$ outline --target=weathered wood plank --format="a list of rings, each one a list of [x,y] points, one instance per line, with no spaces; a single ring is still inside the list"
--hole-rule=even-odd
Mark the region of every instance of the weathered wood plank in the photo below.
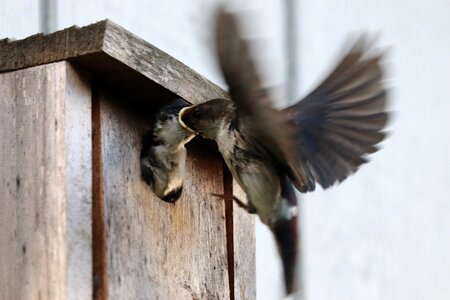
[[[224,202],[209,193],[223,193],[223,180],[222,163],[218,155],[194,145],[189,149],[186,179],[182,197],[175,205],[166,203],[155,197],[150,189],[140,177],[139,154],[141,146],[141,138],[145,129],[138,119],[129,115],[109,97],[102,95],[100,101],[101,139],[103,186],[103,196],[105,214],[104,221],[106,241],[107,295],[108,299],[229,299],[226,232]]]
[[[144,98],[149,94],[144,92],[151,86],[161,94],[173,93],[193,103],[199,103],[214,98],[228,98],[226,92],[176,59],[110,21],[106,20],[82,28],[72,27],[47,35],[38,34],[19,41],[0,40],[0,72],[10,71],[63,60],[69,60],[88,69],[102,81],[110,84],[126,95],[133,95],[133,98]]]
[[[90,97],[89,86],[83,82],[67,63],[57,63],[0,75],[1,96],[0,129],[0,205],[0,299],[87,299],[91,294],[90,221],[90,124]]]
[[[107,30],[105,31],[103,49],[108,54],[127,65],[179,96],[193,103],[199,103],[216,98],[228,98],[227,93],[222,89],[171,56],[125,30],[112,22],[107,22]]]
[[[91,88],[89,78],[78,72],[68,63],[62,62],[65,66],[66,72],[66,79],[64,99],[64,109],[65,121],[64,127],[65,137],[65,152],[66,174],[65,182],[66,194],[66,235],[67,271],[66,282],[67,286],[66,299],[92,299],[92,185],[92,147]]]
[[[233,202],[233,234],[234,256],[234,280],[235,300],[247,300],[256,299],[256,273],[255,250],[255,215],[249,215],[247,211]],[[244,191],[240,187],[234,179],[233,181],[233,194],[241,200],[246,200],[246,196]]]
[[[65,212],[63,236],[55,235],[68,248],[60,251],[60,255],[69,254],[60,265],[62,273],[49,278],[55,285],[62,275],[68,281],[60,295],[92,295],[92,284],[97,299],[133,298],[140,299],[156,298],[191,299],[215,298],[226,299],[234,294],[239,299],[254,299],[254,246],[252,217],[236,214],[227,223],[236,224],[232,232],[226,232],[224,201],[210,196],[210,192],[223,193],[225,187],[220,159],[208,149],[200,149],[194,145],[189,156],[187,178],[183,201],[171,206],[157,199],[140,178],[138,155],[144,126],[138,117],[144,113],[148,119],[158,105],[177,95],[196,103],[219,97],[228,97],[224,91],[168,55],[109,21],[104,21],[82,28],[73,27],[50,35],[36,35],[21,41],[0,40],[0,72],[30,67],[62,60],[68,60],[86,69],[99,89],[106,86],[115,98],[138,101],[118,107],[110,97],[103,97],[94,110],[94,125],[99,132],[91,149],[90,139],[82,138],[90,134],[90,102],[64,102],[63,114],[57,113],[62,119],[56,122],[64,131],[61,154],[64,159],[62,174],[32,184],[48,184],[55,178],[65,183],[64,188],[57,184],[64,193],[65,200],[60,209]],[[67,68],[59,85],[64,86],[58,99],[89,98],[89,86],[67,64],[60,62]],[[87,228],[91,223],[89,212],[92,196],[93,200],[94,237],[93,252],[89,250],[91,233]],[[51,105],[41,94],[39,98],[27,98],[27,105]],[[54,83],[54,78],[42,73],[40,79],[33,84],[50,85],[45,78]],[[94,253],[93,265],[95,277],[85,275]],[[228,258],[237,259],[232,268],[232,276],[228,277]],[[8,131],[11,126],[3,128],[5,137]],[[88,288],[81,288],[86,282],[90,283]],[[40,100],[47,104],[31,103]],[[4,139],[15,145],[17,141]]]

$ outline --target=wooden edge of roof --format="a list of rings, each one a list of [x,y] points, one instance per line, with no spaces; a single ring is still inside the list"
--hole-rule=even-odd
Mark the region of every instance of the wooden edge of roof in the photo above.
[[[7,72],[65,60],[78,64],[104,82],[114,82],[115,87],[123,85],[122,89],[125,93],[128,86],[133,89],[130,93],[135,94],[145,94],[146,85],[153,86],[157,84],[164,89],[195,104],[216,98],[229,98],[225,91],[184,64],[156,47],[109,20],[104,20],[84,27],[71,27],[49,34],[36,34],[21,40],[4,39],[0,40],[0,72]],[[143,88],[143,93],[135,90]],[[135,80],[138,84],[133,84]]]

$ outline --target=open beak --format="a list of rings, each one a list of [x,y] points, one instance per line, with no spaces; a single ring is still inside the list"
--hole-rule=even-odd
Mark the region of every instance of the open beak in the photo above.
[[[193,108],[193,106],[189,106],[181,109],[178,116],[178,121],[181,127],[194,134],[197,135],[198,133],[188,126],[186,125],[182,119],[184,114]]]

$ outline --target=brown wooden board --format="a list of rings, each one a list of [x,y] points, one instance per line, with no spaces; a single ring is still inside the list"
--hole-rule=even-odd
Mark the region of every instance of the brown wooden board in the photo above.
[[[110,97],[100,93],[98,100],[99,124],[95,124],[96,130],[101,136],[98,141],[101,145],[101,183],[103,191],[100,198],[94,200],[104,203],[103,215],[93,217],[103,219],[105,255],[104,276],[108,277],[102,281],[103,297],[110,299],[229,299],[229,289],[227,255],[227,244],[224,201],[212,196],[211,193],[224,193],[222,162],[218,155],[195,145],[189,148],[186,179],[182,196],[176,204],[169,204],[159,200],[141,178],[139,163],[139,153],[141,146],[141,140],[145,127],[137,118],[127,115],[126,111]]]
[[[234,282],[235,300],[249,300],[256,299],[256,279],[255,234],[255,215],[249,215],[247,211],[233,202],[233,237],[234,259]],[[246,200],[245,192],[240,187],[234,179],[232,183],[233,194],[241,200]]]
[[[91,217],[91,154],[90,87],[68,63],[62,62],[8,73],[0,74],[0,260],[0,299],[88,299],[92,296]]]
[[[156,90],[158,95],[165,97],[172,93],[184,98],[193,103],[199,103],[214,98],[228,98],[227,93],[211,82],[171,56],[107,19],[85,27],[72,27],[46,35],[40,34],[34,35],[22,40],[13,41],[6,39],[0,41],[0,72],[15,70],[64,60],[68,60],[84,67],[94,74],[98,79],[131,98],[150,101],[148,91]]]

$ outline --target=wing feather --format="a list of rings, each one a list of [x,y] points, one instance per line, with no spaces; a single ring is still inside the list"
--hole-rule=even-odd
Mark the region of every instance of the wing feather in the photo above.
[[[385,54],[368,55],[370,48],[365,35],[358,39],[322,83],[301,101],[281,111],[274,109],[272,105],[273,101],[268,91],[264,88],[250,49],[250,41],[243,38],[235,16],[220,9],[216,19],[216,43],[219,63],[230,93],[231,98],[236,104],[236,125],[240,131],[256,148],[260,147],[265,153],[270,155],[290,178],[298,190],[303,192],[315,190],[315,181],[325,188],[342,181],[357,170],[360,165],[367,162],[366,155],[378,151],[377,144],[385,138],[383,131],[389,116],[386,110],[388,91],[384,88],[382,62]]]
[[[294,139],[296,132],[292,123],[286,119],[283,113],[273,107],[273,100],[268,90],[264,88],[251,51],[251,41],[244,39],[241,33],[235,16],[219,8],[216,20],[216,45],[219,64],[228,87],[230,96],[236,105],[236,126],[241,129],[240,132],[255,149],[259,147],[275,161],[290,177],[297,178],[304,183],[308,181],[308,171],[301,167],[292,170],[288,162],[295,159],[296,155]]]
[[[284,115],[296,126],[295,146],[297,153],[297,157],[289,162],[291,168],[296,168],[300,170],[309,169],[311,176],[310,180],[318,182],[323,188],[327,188],[338,182],[342,182],[351,174],[357,171],[358,167],[368,161],[366,155],[378,151],[377,144],[385,138],[385,134],[382,130],[386,125],[389,115],[386,111],[388,94],[383,82],[383,71],[382,66],[383,54],[372,56],[367,55],[370,49],[367,45],[366,37],[362,36],[341,60],[330,74],[321,84],[302,100],[290,107],[283,110]],[[303,178],[295,178],[294,183],[299,189],[303,186]],[[313,185],[308,191],[314,190]]]

